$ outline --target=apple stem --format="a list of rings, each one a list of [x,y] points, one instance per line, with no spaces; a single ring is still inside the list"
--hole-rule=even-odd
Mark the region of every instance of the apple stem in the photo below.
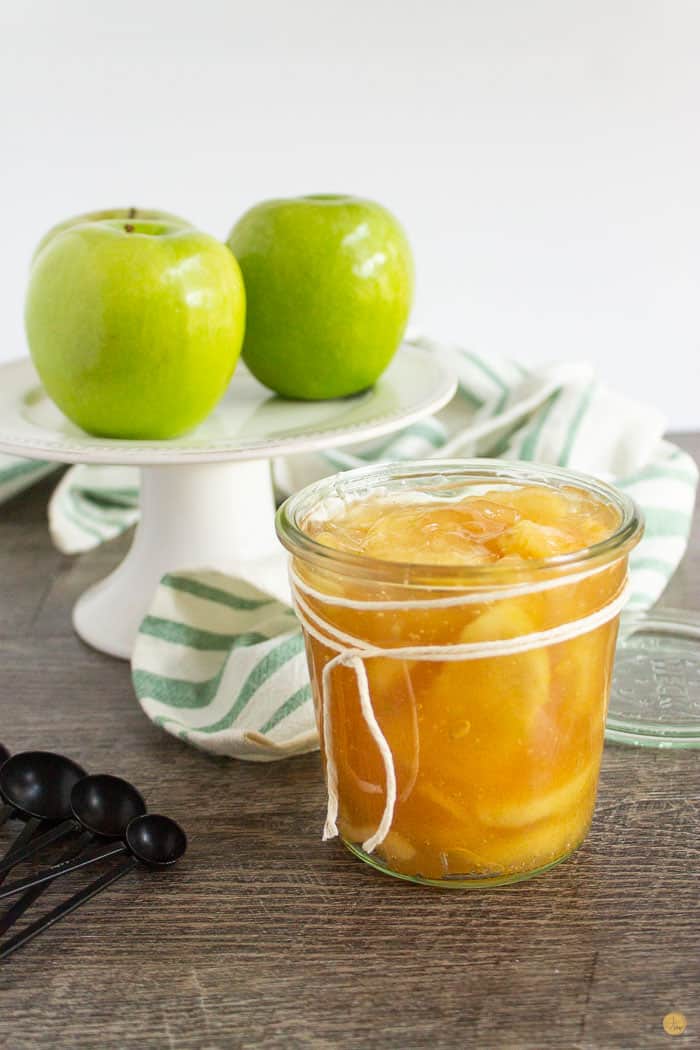
[[[133,206],[129,208],[128,215],[127,217],[130,219],[136,218],[137,214],[137,208]]]

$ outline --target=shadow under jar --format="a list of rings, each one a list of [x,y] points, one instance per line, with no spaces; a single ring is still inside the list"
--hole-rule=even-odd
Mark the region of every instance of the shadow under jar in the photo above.
[[[629,553],[642,534],[639,512],[626,496],[600,481],[568,471],[525,464],[472,460],[371,466],[319,481],[290,498],[278,512],[278,535],[291,554],[292,590],[305,638],[328,790],[327,839],[338,833],[352,852],[386,873],[433,886],[494,887],[533,876],[569,856],[586,837],[594,809],[619,616],[625,600]]]

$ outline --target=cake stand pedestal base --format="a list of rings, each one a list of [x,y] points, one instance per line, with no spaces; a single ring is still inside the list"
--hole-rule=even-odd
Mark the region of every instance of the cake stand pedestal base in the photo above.
[[[73,610],[73,624],[80,637],[92,647],[117,657],[130,658],[139,626],[152,602],[160,578],[169,571],[188,569],[214,569],[247,579],[282,600],[289,601],[286,559],[274,532],[274,503],[269,460],[141,467],[141,517],[129,552],[117,569],[82,595]]]

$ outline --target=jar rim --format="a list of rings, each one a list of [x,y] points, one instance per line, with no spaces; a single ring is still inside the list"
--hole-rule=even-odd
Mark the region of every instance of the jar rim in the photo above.
[[[306,486],[285,500],[276,513],[276,530],[281,543],[294,556],[321,567],[386,583],[419,585],[417,577],[429,578],[431,587],[439,586],[442,579],[446,588],[495,582],[502,578],[513,579],[513,566],[497,562],[480,565],[438,564],[392,561],[329,547],[317,542],[303,528],[301,523],[323,499],[365,491],[369,494],[383,483],[434,478],[447,481],[451,478],[472,482],[526,483],[551,487],[564,484],[580,488],[618,510],[620,518],[617,528],[606,538],[579,550],[530,561],[520,570],[530,575],[545,574],[549,571],[575,569],[623,555],[640,540],[643,530],[642,514],[635,502],[621,490],[588,474],[546,464],[477,458],[473,459],[436,459],[372,464],[325,477]]]

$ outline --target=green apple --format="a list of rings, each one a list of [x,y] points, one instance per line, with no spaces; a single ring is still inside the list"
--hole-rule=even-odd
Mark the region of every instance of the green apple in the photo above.
[[[67,417],[90,434],[127,439],[165,439],[185,433],[204,419],[224,393],[239,357],[245,326],[245,293],[239,266],[227,247],[210,236],[174,222],[108,219],[74,225],[56,234],[37,256],[30,274],[25,317],[30,352],[46,391]]]
[[[247,320],[242,358],[259,381],[285,397],[314,400],[350,395],[371,386],[384,371],[399,346],[409,316],[413,289],[413,266],[411,250],[401,226],[392,214],[374,201],[342,195],[317,195],[288,199],[276,199],[260,203],[242,216],[233,229],[227,241],[241,268],[246,288]]]
[[[107,219],[120,219],[125,221],[142,220],[167,222],[183,226],[192,226],[187,220],[170,213],[148,208],[128,207],[97,210],[70,217],[51,227],[38,243],[34,252],[33,261],[45,246],[52,240],[54,236],[75,225]]]

